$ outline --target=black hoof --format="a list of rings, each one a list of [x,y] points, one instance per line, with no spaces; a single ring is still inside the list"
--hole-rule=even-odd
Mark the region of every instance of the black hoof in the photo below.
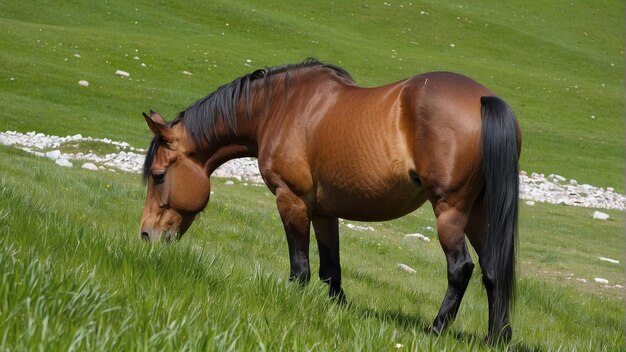
[[[333,291],[332,287],[329,293],[329,296],[333,301],[342,306],[347,306],[348,304],[347,299],[344,292],[342,288],[341,288],[334,290]]]
[[[484,340],[486,343],[493,344],[507,344],[511,341],[512,337],[512,330],[510,326],[505,326],[500,332],[500,334],[491,333],[491,332],[486,336]]]
[[[424,328],[424,332],[428,334],[432,334],[436,336],[440,336],[443,330],[443,328],[438,328],[434,326],[428,326]]]

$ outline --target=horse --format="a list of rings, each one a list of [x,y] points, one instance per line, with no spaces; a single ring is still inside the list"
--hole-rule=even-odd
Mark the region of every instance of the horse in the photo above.
[[[312,223],[319,251],[319,278],[328,285],[330,298],[345,304],[346,297],[342,287],[338,229],[338,218],[359,221],[384,221],[404,216],[429,201],[436,217],[438,238],[447,262],[447,290],[430,330],[438,335],[455,319],[474,267],[465,239],[466,235],[478,255],[488,302],[488,331],[486,339],[490,341],[510,341],[512,333],[508,315],[514,301],[519,182],[518,164],[521,151],[521,132],[516,118],[509,106],[489,89],[464,75],[448,72],[429,72],[379,87],[367,88],[358,86],[347,71],[333,64],[308,59],[303,62],[256,70],[220,87],[194,103],[169,122],[156,112],[142,113],[154,136],[148,148],[143,171],[147,194],[141,222],[140,238],[151,241],[179,239],[209,202],[211,173],[220,165],[233,158],[256,157],[262,179],[274,195],[287,240],[290,263],[290,280],[306,284],[310,279],[309,253],[310,229]]]

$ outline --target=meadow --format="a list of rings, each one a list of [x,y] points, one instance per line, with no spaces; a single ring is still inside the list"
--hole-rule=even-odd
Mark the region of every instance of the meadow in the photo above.
[[[459,351],[510,348],[521,351],[614,351],[624,348],[624,290],[613,286],[623,283],[623,212],[608,211],[609,221],[591,220],[592,209],[521,203],[518,298],[512,318],[514,338],[510,346],[491,346],[481,343],[487,329],[486,296],[476,269],[455,324],[439,338],[425,332],[435,315],[445,291],[445,259],[436,239],[432,210],[427,206],[397,221],[370,224],[376,231],[358,231],[341,224],[344,285],[351,306],[340,307],[327,300],[325,286],[315,280],[305,289],[289,283],[287,246],[271,192],[238,182],[227,187],[222,179],[214,179],[211,203],[182,240],[171,246],[141,243],[137,235],[145,191],[140,175],[59,168],[48,160],[0,146],[0,350],[321,350],[414,350]],[[624,191],[624,112],[623,3],[614,0],[600,7],[591,2],[496,1],[322,2],[161,2],[111,0],[100,3],[86,2],[8,1],[0,3],[0,130],[113,138],[145,148],[150,138],[140,113],[154,108],[168,118],[220,85],[257,68],[297,62],[310,56],[342,66],[363,86],[379,85],[430,70],[452,70],[474,77],[506,99],[517,114],[525,137],[521,168],[529,172],[554,173],[586,183]],[[406,241],[402,235],[415,232],[426,234],[432,242]],[[417,269],[413,275],[397,270],[398,262]],[[318,263],[315,244],[311,245],[313,277]],[[619,259],[620,265],[599,261],[599,256]],[[129,79],[115,76],[116,69],[130,72]],[[609,286],[592,281],[597,276],[609,280]],[[89,87],[78,86],[78,80],[90,81]]]

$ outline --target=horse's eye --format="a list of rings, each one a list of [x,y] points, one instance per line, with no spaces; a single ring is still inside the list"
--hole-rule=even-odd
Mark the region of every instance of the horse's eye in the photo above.
[[[155,184],[160,184],[164,182],[165,178],[165,173],[154,173],[152,176]]]

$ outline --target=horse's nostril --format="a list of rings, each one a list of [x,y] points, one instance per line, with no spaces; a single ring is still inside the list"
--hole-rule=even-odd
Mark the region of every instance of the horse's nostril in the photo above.
[[[141,232],[141,236],[142,240],[148,241],[150,238],[149,234],[146,232]]]

